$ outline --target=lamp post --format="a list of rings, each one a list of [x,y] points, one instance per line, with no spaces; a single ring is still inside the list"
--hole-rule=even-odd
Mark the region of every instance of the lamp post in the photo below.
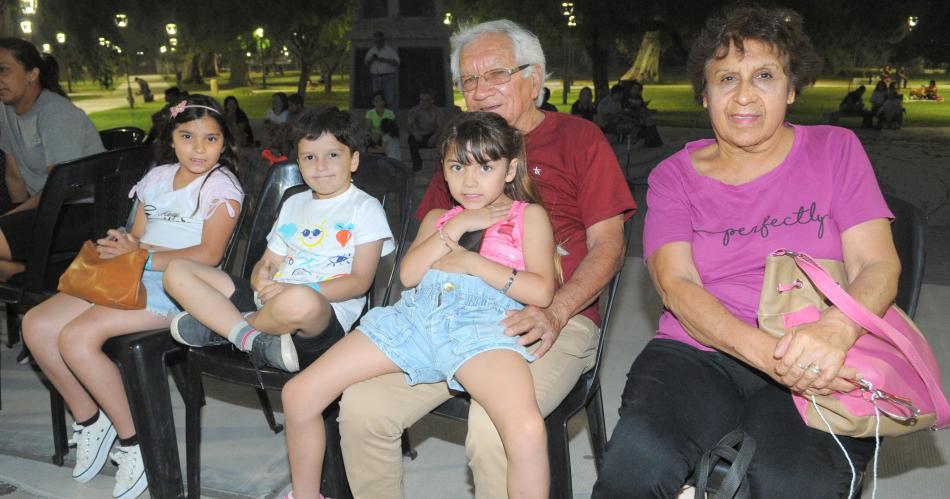
[[[254,30],[253,35],[257,42],[257,46],[261,68],[262,76],[262,89],[267,89],[266,78],[266,71],[264,66],[263,49],[262,47],[264,35],[264,30],[262,27],[258,27],[258,28]]]
[[[129,53],[124,56],[126,69],[127,91],[127,99],[130,109],[134,109],[134,102],[135,102],[131,86],[130,71],[130,66]],[[115,15],[115,22],[118,28],[123,29],[128,26],[128,15],[120,13]],[[120,47],[116,46],[116,50],[119,55],[122,56],[122,51]]]
[[[573,61],[574,57],[572,38],[569,31],[565,39],[566,54],[565,71],[563,81],[562,104],[567,104],[572,84]],[[562,2],[562,13],[566,19],[568,28],[576,27],[576,18],[574,14],[574,6],[573,2]]]
[[[60,57],[63,62],[63,66],[65,67],[67,83],[67,92],[72,94],[71,77],[69,63],[67,59],[67,56],[65,44],[67,39],[65,32],[57,32],[55,36],[56,40],[60,47]]]

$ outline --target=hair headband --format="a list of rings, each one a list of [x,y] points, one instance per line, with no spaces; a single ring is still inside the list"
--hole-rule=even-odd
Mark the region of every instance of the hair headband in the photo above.
[[[187,100],[183,100],[177,104],[169,109],[171,119],[174,118],[179,114],[188,108],[203,108],[214,112],[220,115],[221,113],[217,110],[211,107],[202,105],[194,104],[188,104]]]

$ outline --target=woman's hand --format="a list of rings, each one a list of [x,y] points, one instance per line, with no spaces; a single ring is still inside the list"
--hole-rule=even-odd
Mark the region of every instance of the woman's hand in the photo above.
[[[506,220],[511,206],[511,201],[495,205],[491,205],[478,209],[470,210],[466,209],[446,223],[443,229],[453,239],[457,241],[466,233],[486,229],[497,223]]]
[[[139,240],[134,236],[126,232],[125,228],[109,229],[106,237],[97,241],[97,250],[100,258],[109,259],[133,251],[140,249]]]
[[[431,267],[438,270],[449,273],[468,273],[470,266],[470,257],[474,254],[447,237],[444,242],[450,249],[449,253],[441,257],[433,263]]]
[[[844,323],[825,314],[820,320],[796,328],[778,340],[773,355],[776,360],[774,377],[792,390],[800,393],[826,395],[834,391],[845,392],[852,391],[856,387],[850,380],[857,380],[860,375],[855,369],[843,365],[848,351],[854,344],[857,338],[849,324]]]

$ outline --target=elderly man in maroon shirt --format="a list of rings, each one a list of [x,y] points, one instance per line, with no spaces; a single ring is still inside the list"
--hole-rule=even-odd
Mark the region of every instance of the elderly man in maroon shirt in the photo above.
[[[496,112],[525,135],[528,169],[550,215],[558,245],[565,280],[548,309],[529,306],[505,318],[506,334],[519,336],[537,358],[530,366],[541,411],[545,416],[556,408],[584,372],[594,365],[600,322],[595,306],[596,298],[623,261],[623,220],[632,215],[636,207],[614,154],[597,125],[569,114],[543,112],[537,108],[545,76],[545,58],[537,37],[511,21],[498,20],[466,28],[453,35],[452,75],[464,94],[468,111]],[[404,374],[385,375],[350,387],[343,395],[339,420],[348,479],[355,498],[402,498],[402,460],[399,440],[404,429],[452,396],[446,383],[407,386]],[[507,498],[505,452],[496,429],[482,407],[473,402],[469,415],[466,448],[473,473],[477,498]],[[433,208],[452,208],[452,203],[441,169],[437,170],[416,215],[419,219]]]

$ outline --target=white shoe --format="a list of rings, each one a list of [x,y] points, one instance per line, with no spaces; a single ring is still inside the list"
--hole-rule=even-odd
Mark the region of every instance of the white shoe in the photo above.
[[[76,462],[72,475],[75,480],[82,483],[87,482],[97,475],[105,463],[112,445],[116,438],[116,432],[115,428],[105,413],[100,410],[97,421],[89,426],[81,428],[78,438],[74,438],[77,447]],[[77,424],[74,428],[74,436],[76,428]]]
[[[117,446],[115,452],[111,454],[112,459],[118,463],[118,469],[116,473],[116,482],[113,491],[113,498],[120,499],[133,499],[146,490],[148,484],[139,444],[129,446]]]

